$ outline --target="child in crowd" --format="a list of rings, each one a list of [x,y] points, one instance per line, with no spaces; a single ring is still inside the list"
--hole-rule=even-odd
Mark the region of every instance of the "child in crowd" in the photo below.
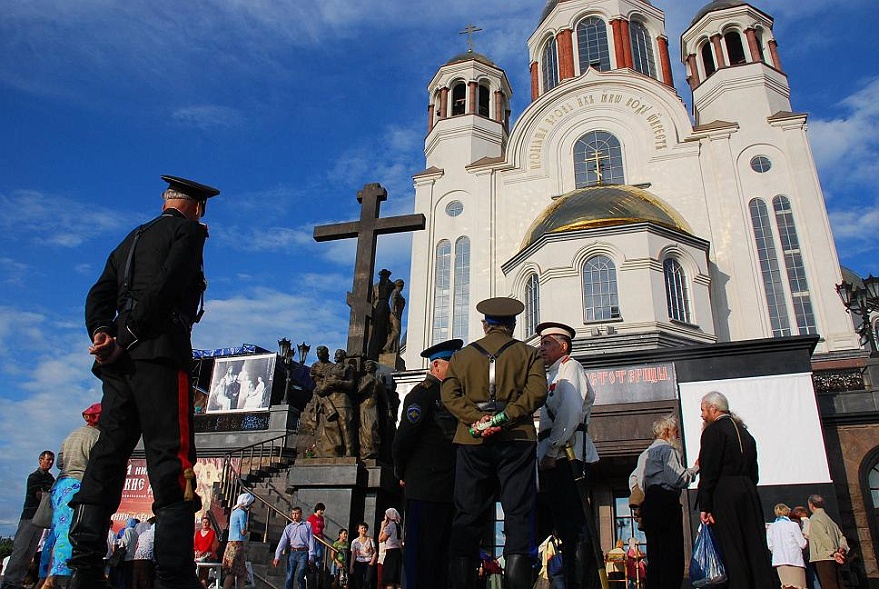
[[[370,589],[375,578],[375,569],[377,558],[377,553],[375,543],[372,538],[368,536],[369,525],[363,522],[358,525],[359,536],[351,542],[351,561],[349,569],[352,589]]]
[[[332,561],[331,570],[333,578],[333,587],[336,589],[345,589],[348,585],[348,554],[349,546],[347,529],[343,528],[339,530],[338,539],[332,544],[335,551]]]

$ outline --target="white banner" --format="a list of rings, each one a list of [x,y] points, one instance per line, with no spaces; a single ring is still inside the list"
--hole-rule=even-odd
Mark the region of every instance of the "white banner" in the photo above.
[[[831,482],[811,373],[801,373],[723,380],[679,383],[681,409],[683,418],[682,431],[684,437],[687,465],[692,466],[698,456],[702,426],[700,406],[701,399],[707,392],[718,391],[728,398],[731,410],[742,418],[757,443],[760,485],[777,485],[823,483]]]

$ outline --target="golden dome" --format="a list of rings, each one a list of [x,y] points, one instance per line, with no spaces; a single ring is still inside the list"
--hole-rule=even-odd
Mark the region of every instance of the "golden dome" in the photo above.
[[[646,222],[652,223],[692,235],[692,230],[683,218],[671,207],[654,195],[643,189],[626,185],[606,185],[577,189],[559,197],[532,223],[522,244],[522,249],[526,248],[545,234]]]

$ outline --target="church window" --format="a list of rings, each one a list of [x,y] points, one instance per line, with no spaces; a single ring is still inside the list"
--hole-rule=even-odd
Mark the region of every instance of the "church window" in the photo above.
[[[610,67],[610,62],[606,23],[602,19],[595,17],[589,17],[580,22],[577,27],[577,36],[580,72],[585,73],[591,67],[601,71],[608,71]]]
[[[615,136],[605,131],[593,131],[585,134],[578,139],[574,146],[574,161],[575,183],[576,188],[581,188],[598,185],[615,184],[625,184],[621,144]]]
[[[559,84],[558,56],[556,44],[554,39],[549,39],[543,51],[543,57],[541,66],[542,70],[543,87],[543,91],[547,92]]]
[[[490,115],[490,89],[486,86],[480,85],[478,89],[478,115],[488,118]]]
[[[434,312],[432,333],[433,337],[433,345],[449,339],[450,293],[450,281],[451,245],[448,240],[441,240],[437,246],[436,251],[434,285]]]
[[[768,172],[771,168],[771,161],[765,156],[754,156],[750,161],[750,165],[752,170],[758,173],[763,173]]]
[[[706,41],[701,49],[701,54],[706,77],[712,75],[716,70],[715,62],[713,56],[711,43]]]
[[[756,41],[760,56],[760,61],[765,62],[763,55],[764,48],[763,41],[762,30],[758,28],[755,32]]]
[[[453,332],[452,337],[466,340],[468,332],[469,302],[470,254],[470,242],[468,237],[464,236],[456,240],[455,247],[454,276],[453,323]]]
[[[790,201],[786,196],[780,195],[773,198],[773,203],[781,246],[784,257],[795,316],[799,330],[800,335],[811,334],[817,334],[813,309],[801,251],[798,242],[798,237]]]
[[[617,282],[615,266],[612,260],[606,256],[598,255],[587,260],[583,268],[583,286],[585,319],[587,322],[620,319]]]
[[[642,23],[633,20],[629,23],[632,52],[633,68],[637,71],[645,75],[656,78],[656,70],[652,45],[652,40],[647,29]]]
[[[461,115],[465,114],[466,100],[466,85],[462,82],[455,84],[452,90],[452,115]]]
[[[536,273],[530,273],[525,284],[525,338],[535,334],[537,326],[540,322],[539,313],[539,280]]]
[[[791,332],[784,295],[782,278],[772,233],[768,211],[765,203],[760,199],[755,198],[750,201],[749,206],[766,299],[773,337],[790,336]]]
[[[673,320],[691,324],[689,305],[689,294],[686,276],[681,264],[675,258],[666,258],[663,263],[667,301],[668,317]]]
[[[728,32],[724,35],[724,39],[729,60],[730,65],[736,65],[746,63],[745,53],[741,35],[738,31],[733,30]]]
[[[460,215],[463,211],[464,207],[462,201],[454,200],[449,202],[445,208],[446,214],[451,217],[456,217]]]

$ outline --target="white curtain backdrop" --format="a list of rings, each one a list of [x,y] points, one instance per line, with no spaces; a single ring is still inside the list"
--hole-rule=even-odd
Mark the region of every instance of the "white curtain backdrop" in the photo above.
[[[710,391],[722,392],[729,400],[730,409],[741,417],[757,443],[760,485],[778,485],[831,482],[817,405],[810,373],[802,373],[723,380],[679,383],[680,398],[683,421],[682,426],[687,464],[691,467],[698,457],[702,424],[700,413],[701,398]]]

